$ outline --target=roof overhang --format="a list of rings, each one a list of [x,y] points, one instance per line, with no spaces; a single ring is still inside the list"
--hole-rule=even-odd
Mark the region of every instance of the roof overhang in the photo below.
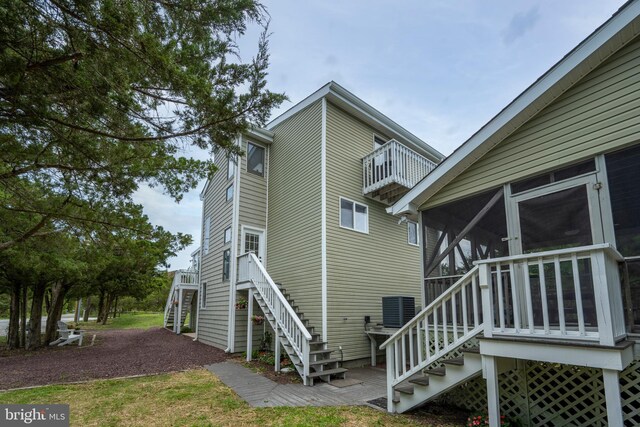
[[[635,38],[640,32],[640,0],[631,0],[619,9],[614,15],[543,75],[440,164],[411,190],[386,211],[395,215],[406,213],[422,205],[453,179],[460,174],[498,144],[533,117],[600,64]]]
[[[379,129],[390,137],[395,139],[436,163],[442,161],[444,155],[416,136],[365,102],[335,82],[331,81],[285,112],[267,124],[267,129],[273,129],[283,122],[319,100],[325,98],[359,119],[373,127]]]

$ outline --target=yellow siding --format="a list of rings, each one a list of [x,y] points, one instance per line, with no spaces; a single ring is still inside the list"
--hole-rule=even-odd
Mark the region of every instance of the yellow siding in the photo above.
[[[381,297],[386,296],[406,295],[416,297],[416,304],[420,304],[420,249],[407,243],[407,224],[398,224],[398,218],[385,213],[385,205],[366,198],[362,194],[362,158],[373,150],[374,129],[349,115],[332,104],[327,102],[327,257],[328,339],[331,350],[343,346],[345,360],[368,358],[370,353],[369,341],[364,334],[364,315],[370,315],[373,323],[382,322]],[[369,233],[365,234],[342,228],[339,224],[339,200],[341,196],[369,206]]]
[[[268,202],[269,208],[267,242],[267,269],[274,281],[282,283],[317,331],[321,328],[321,146],[321,102],[316,103],[280,124],[273,130],[275,134],[273,143],[270,149],[270,161],[268,191]]]
[[[201,282],[207,282],[207,308],[199,310],[198,340],[222,349],[227,348],[229,295],[229,281],[222,282],[222,271],[223,251],[230,248],[230,243],[224,244],[224,230],[232,225],[232,217],[233,201],[226,202],[226,188],[233,183],[234,179],[227,180],[227,158],[223,155],[215,161],[219,169],[212,178],[203,201],[203,227],[200,241],[204,242],[204,222],[207,217],[211,217],[209,251],[207,255],[202,250],[201,259]]]
[[[542,172],[638,141],[640,136],[640,38],[616,53],[602,65],[594,70],[532,119],[453,180],[429,200],[422,208],[430,207]]]

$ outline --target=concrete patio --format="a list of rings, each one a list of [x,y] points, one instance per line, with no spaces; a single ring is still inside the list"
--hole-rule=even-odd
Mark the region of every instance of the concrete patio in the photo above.
[[[335,380],[336,385],[321,383],[308,387],[301,384],[279,384],[235,362],[227,361],[220,363],[204,366],[233,390],[252,407],[297,406],[329,406],[362,405],[368,401],[386,396],[386,371],[378,368],[361,368],[349,369],[346,380]]]

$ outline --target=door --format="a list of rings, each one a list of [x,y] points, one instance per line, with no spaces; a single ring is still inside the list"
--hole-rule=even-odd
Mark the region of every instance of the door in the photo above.
[[[510,197],[509,215],[510,225],[509,247],[511,255],[548,251],[556,249],[585,246],[604,242],[598,191],[600,187],[596,175],[592,174],[548,185],[518,194]]]
[[[265,231],[262,229],[242,226],[242,245],[241,250],[242,254],[251,252],[255,254],[264,265],[266,265],[265,250]]]
[[[510,227],[509,245],[511,255],[545,252],[554,250],[592,245],[604,242],[604,236],[599,198],[600,184],[595,173],[543,186],[511,196],[508,208]],[[534,326],[543,329],[543,318],[542,299],[546,299],[549,323],[553,325],[561,323],[568,329],[577,328],[578,320],[578,309],[575,290],[576,284],[574,274],[578,274],[581,293],[582,314],[587,326],[595,325],[596,317],[590,260],[580,259],[574,271],[571,261],[563,261],[556,267],[548,260],[540,263],[544,271],[539,271],[538,265],[517,266],[515,279],[519,286],[512,286],[507,276],[502,278],[505,284],[505,295],[510,295],[512,291],[518,294],[516,300],[506,297],[504,303],[507,311],[508,323],[513,323],[510,306],[512,301],[519,301],[520,313],[525,312],[525,305],[524,283],[529,283],[532,303]],[[563,301],[564,310],[560,310],[559,301]],[[541,277],[545,277],[544,286],[540,283]],[[528,281],[524,281],[524,276],[528,276]]]

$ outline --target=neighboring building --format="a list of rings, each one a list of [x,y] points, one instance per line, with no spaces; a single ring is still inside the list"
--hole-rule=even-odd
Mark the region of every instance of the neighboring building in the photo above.
[[[640,0],[628,3],[461,146],[390,209],[394,215],[419,215],[423,239],[423,304],[427,308],[384,344],[387,354],[389,411],[401,412],[444,395],[448,400],[483,412],[488,406],[492,426],[498,426],[500,414],[519,419],[526,425],[640,425],[640,328],[640,156]]]
[[[269,124],[267,129],[254,129],[240,136],[237,141],[245,156],[229,159],[220,151],[215,160],[218,170],[202,191],[203,217],[199,271],[200,279],[197,340],[231,352],[247,351],[248,318],[251,313],[267,317],[266,327],[293,359],[305,381],[317,377],[328,380],[330,375],[317,372],[343,373],[339,362],[363,364],[369,361],[371,350],[365,331],[367,316],[370,325],[382,322],[382,296],[413,296],[418,304],[420,299],[420,249],[417,223],[387,215],[386,209],[432,170],[443,157],[440,153],[340,86],[331,81]],[[251,344],[255,345],[263,333],[254,333]],[[279,334],[272,333],[278,323]]]

